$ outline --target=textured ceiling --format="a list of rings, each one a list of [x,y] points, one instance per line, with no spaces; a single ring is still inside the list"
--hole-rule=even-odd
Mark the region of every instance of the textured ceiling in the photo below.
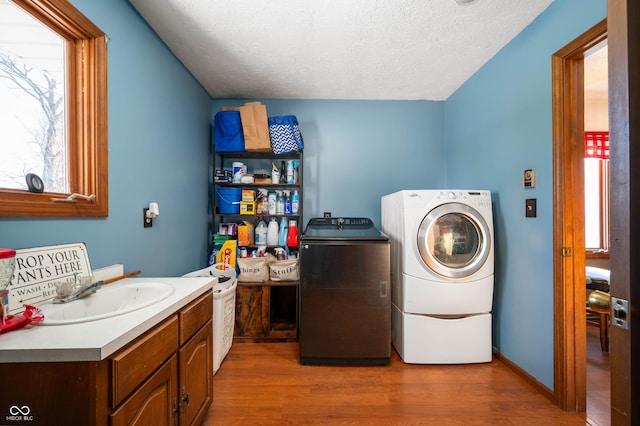
[[[214,0],[129,0],[175,54],[214,98],[349,99],[394,100],[444,100],[550,5],[554,0],[476,0],[468,4],[460,4],[454,0]]]

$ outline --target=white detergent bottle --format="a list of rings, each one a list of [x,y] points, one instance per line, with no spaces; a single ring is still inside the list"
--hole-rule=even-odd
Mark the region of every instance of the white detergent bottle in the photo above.
[[[260,221],[256,228],[255,233],[255,244],[258,245],[266,245],[267,243],[267,227],[266,223],[262,220],[260,220]]]
[[[267,246],[277,246],[279,237],[279,227],[275,217],[272,217],[267,228]]]

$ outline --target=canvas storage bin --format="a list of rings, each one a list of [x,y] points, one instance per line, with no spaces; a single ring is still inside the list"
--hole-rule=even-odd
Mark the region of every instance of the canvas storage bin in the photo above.
[[[270,263],[269,262],[270,278],[273,281],[297,281],[299,278],[299,269],[298,258],[294,259],[282,260],[277,260]]]
[[[268,265],[271,258],[267,256],[268,257],[258,257],[238,258],[238,266],[239,270],[238,281],[243,282],[266,282],[269,278],[269,267]]]

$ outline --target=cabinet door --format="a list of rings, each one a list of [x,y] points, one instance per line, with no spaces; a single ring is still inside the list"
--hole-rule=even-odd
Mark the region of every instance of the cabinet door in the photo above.
[[[212,321],[211,319],[179,350],[179,365],[180,387],[179,395],[180,411],[180,426],[201,424],[213,400],[213,378]]]
[[[268,335],[269,329],[269,287],[261,285],[244,285],[239,282],[236,292],[236,310],[235,331],[234,335],[237,337],[264,337]]]
[[[111,415],[111,426],[130,425],[141,425],[174,426],[177,413],[173,408],[177,407],[178,369],[177,355],[174,355],[166,362],[129,398]]]

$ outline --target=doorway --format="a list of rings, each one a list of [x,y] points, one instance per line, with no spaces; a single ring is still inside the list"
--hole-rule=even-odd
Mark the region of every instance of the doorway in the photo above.
[[[555,322],[554,345],[554,386],[555,404],[568,411],[585,412],[586,408],[586,305],[584,182],[584,58],[595,47],[607,39],[607,27],[605,19],[553,55],[552,60],[553,102],[554,234],[554,310]]]
[[[584,127],[585,131],[584,156],[585,230],[586,263],[587,279],[585,284],[587,300],[591,300],[590,293],[595,290],[609,292],[610,271],[609,252],[609,161],[608,133],[609,129],[608,87],[608,40],[604,40],[585,53],[584,62]],[[611,422],[611,389],[610,362],[608,338],[609,317],[588,309],[587,314],[587,324],[595,327],[587,326],[586,343],[586,411],[588,420],[600,426],[609,426]],[[594,304],[598,299],[598,293],[594,293]]]
[[[582,61],[585,52],[606,38],[608,42],[609,122],[611,144],[610,243],[610,268],[611,272],[610,291],[613,306],[610,332],[611,410],[611,424],[618,425],[638,424],[639,413],[632,408],[640,406],[639,376],[632,363],[634,348],[640,347],[640,327],[633,327],[640,317],[630,315],[640,299],[640,286],[632,285],[640,281],[637,264],[640,235],[636,220],[632,213],[637,210],[637,202],[640,198],[640,166],[640,144],[638,140],[640,128],[638,95],[640,91],[640,26],[628,24],[640,22],[640,3],[631,0],[607,1],[607,24],[604,20],[552,56],[553,96],[554,242],[554,398],[558,407],[571,411],[585,411],[584,304],[585,285],[575,286],[575,282],[585,283],[584,235],[582,191],[576,171],[567,166],[581,163],[572,157],[572,147],[583,136],[581,92],[575,88],[583,84]]]

